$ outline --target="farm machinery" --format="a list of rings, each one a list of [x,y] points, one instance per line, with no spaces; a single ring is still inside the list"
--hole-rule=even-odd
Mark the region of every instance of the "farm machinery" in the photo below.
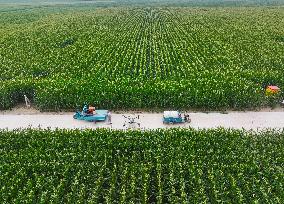
[[[80,113],[80,111],[76,111],[76,112],[73,116],[73,118],[79,120],[83,120],[91,122],[105,121],[109,115],[108,116],[109,111],[107,110],[95,110],[95,108],[87,105],[84,105],[83,109]]]
[[[125,119],[124,122],[123,127],[126,127],[128,129],[139,129],[141,124],[141,123],[137,121],[141,118],[140,117],[139,115],[137,116],[127,116],[123,115],[124,119]]]
[[[95,110],[95,108],[87,105],[84,105],[82,111],[77,111],[73,116],[74,119],[87,121],[92,122],[104,121],[108,120],[109,124],[113,124],[111,122],[111,115],[109,111],[107,110]],[[163,124],[173,124],[190,123],[191,121],[188,114],[184,113],[184,114],[178,111],[164,111],[163,116]],[[141,128],[140,115],[134,115],[130,116],[122,115],[124,119],[123,127],[127,129],[139,129]]]
[[[169,124],[186,123],[190,123],[191,121],[191,119],[190,119],[188,114],[184,114],[182,118],[182,114],[178,111],[164,111],[163,118],[163,123],[165,124]]]

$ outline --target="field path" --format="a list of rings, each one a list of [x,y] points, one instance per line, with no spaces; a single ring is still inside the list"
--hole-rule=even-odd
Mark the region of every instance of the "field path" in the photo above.
[[[284,112],[231,112],[224,114],[215,112],[205,113],[198,112],[196,113],[190,113],[191,123],[189,123],[178,125],[164,125],[162,122],[162,113],[140,113],[140,118],[141,128],[150,129],[177,127],[207,128],[225,127],[226,128],[234,128],[238,129],[243,128],[247,130],[252,129],[254,130],[268,128],[284,128]],[[125,120],[124,120],[123,114],[116,113],[112,114],[112,125],[109,125],[103,122],[95,124],[91,122],[79,121],[72,118],[72,113],[28,113],[19,114],[9,113],[4,113],[0,114],[0,129],[5,128],[12,129],[33,127],[49,128],[53,129],[58,128],[63,128],[72,129],[77,128],[81,129],[88,128],[102,128],[125,129],[127,128],[123,126]],[[129,116],[134,115],[130,113],[124,115]]]

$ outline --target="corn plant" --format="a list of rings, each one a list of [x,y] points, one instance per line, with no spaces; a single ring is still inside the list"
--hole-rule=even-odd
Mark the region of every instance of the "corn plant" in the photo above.
[[[254,202],[283,203],[284,199],[283,155],[283,131],[247,132],[243,130],[217,129],[211,130],[178,129],[138,131],[118,131],[104,129],[90,130],[39,130],[28,129],[14,131],[0,130],[0,150],[2,154],[0,166],[1,178],[0,198],[3,203],[23,202],[28,203],[48,202],[63,203],[173,203],[250,203]]]

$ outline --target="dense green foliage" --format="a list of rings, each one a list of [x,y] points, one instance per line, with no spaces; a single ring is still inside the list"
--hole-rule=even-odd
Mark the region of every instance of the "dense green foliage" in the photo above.
[[[218,109],[227,108],[248,108],[266,105],[263,88],[268,84],[274,84],[284,88],[284,21],[284,7],[236,8],[114,8],[106,9],[66,8],[56,9],[52,7],[20,11],[0,12],[0,108],[4,109],[12,107],[23,99],[23,93],[31,97],[39,109],[73,109],[87,102],[96,106],[111,109],[194,108]]]
[[[9,8],[17,6],[23,7],[46,6],[60,6],[64,5],[65,6],[69,5],[76,6],[102,6],[106,7],[121,6],[269,6],[276,6],[283,5],[284,3],[282,0],[223,0],[167,0],[0,0],[0,4],[2,7],[4,6]]]
[[[284,133],[271,131],[257,133],[219,129],[215,130],[194,130],[176,129],[139,132],[128,132],[99,129],[100,130],[58,130],[54,131],[44,130],[27,130],[10,132],[2,130],[0,134],[0,175],[0,203],[83,203],[87,201],[91,203],[221,203],[284,203],[284,169],[283,165],[284,155]]]

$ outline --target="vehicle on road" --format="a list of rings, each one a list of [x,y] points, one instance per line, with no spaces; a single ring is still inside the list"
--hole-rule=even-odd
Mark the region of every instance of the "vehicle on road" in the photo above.
[[[73,118],[79,120],[83,120],[91,122],[106,121],[106,120],[108,116],[108,110],[95,110],[95,108],[93,107],[88,107],[86,104],[83,108],[82,112],[78,111],[73,115]]]
[[[178,111],[164,111],[163,118],[163,123],[166,124],[173,124],[180,123],[184,123],[188,122],[187,123],[191,122],[191,119],[190,119],[188,114],[184,114],[182,118],[182,114]]]

